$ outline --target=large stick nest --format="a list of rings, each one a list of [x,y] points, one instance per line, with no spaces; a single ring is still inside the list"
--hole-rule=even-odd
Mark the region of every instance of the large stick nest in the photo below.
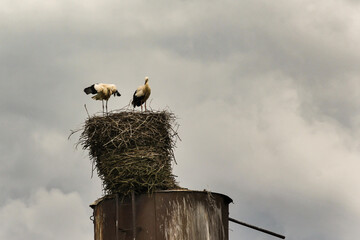
[[[89,150],[89,154],[99,176],[102,180],[105,194],[115,194],[128,195],[133,191],[136,193],[150,193],[156,190],[165,190],[178,188],[175,177],[172,173],[172,164],[175,160],[174,154],[173,150],[178,136],[176,130],[175,116],[171,113],[167,111],[152,112],[144,112],[125,111],[118,113],[111,113],[106,116],[99,116],[89,117],[86,121],[78,143],[86,150]]]

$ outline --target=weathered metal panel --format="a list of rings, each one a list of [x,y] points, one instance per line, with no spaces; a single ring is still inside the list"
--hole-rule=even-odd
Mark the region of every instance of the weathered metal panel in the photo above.
[[[228,202],[226,203],[224,198],[220,195],[207,192],[177,192],[179,193],[156,194],[156,210],[157,216],[156,220],[159,239],[174,240],[188,240],[192,239],[201,240],[228,240]]]
[[[113,196],[108,196],[98,201],[91,205],[94,210],[94,222],[95,240],[133,240],[134,233],[133,224],[136,226],[136,240],[190,240],[194,239],[199,240],[228,240],[228,205],[232,200],[228,197],[221,194],[207,192],[182,190],[180,191],[159,191],[150,195],[144,194],[135,196],[134,217],[133,219],[133,210],[131,198],[120,199]],[[118,226],[115,225],[118,220]]]
[[[114,236],[116,232],[116,226],[115,228],[116,223],[115,219],[116,219],[115,203],[114,199],[104,199],[104,200],[100,202],[99,207],[95,207],[94,210],[93,217],[94,215],[94,231],[95,229],[94,238],[95,240],[99,240],[114,239],[113,235]]]

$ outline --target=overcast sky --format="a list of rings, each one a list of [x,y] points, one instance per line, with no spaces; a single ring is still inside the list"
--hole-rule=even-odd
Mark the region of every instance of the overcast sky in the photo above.
[[[360,121],[360,2],[355,0],[274,0],[184,0],[180,1],[156,0],[82,0],[33,1],[0,0],[0,76],[1,80],[0,149],[0,239],[15,240],[93,239],[90,203],[102,196],[101,183],[97,176],[91,177],[91,165],[86,151],[73,148],[78,136],[67,139],[71,129],[79,128],[87,117],[85,103],[91,115],[101,110],[101,102],[93,101],[82,89],[96,82],[115,83],[123,96],[109,100],[109,110],[120,109],[128,104],[134,91],[148,75],[152,91],[150,106],[156,110],[168,108],[178,116],[180,138],[175,153],[178,164],[173,167],[181,186],[195,190],[205,189],[229,195],[235,201],[230,206],[230,217],[283,234],[290,240],[352,240],[360,236],[360,133],[359,129]],[[274,239],[270,236],[230,223],[230,240],[243,239],[259,240]]]

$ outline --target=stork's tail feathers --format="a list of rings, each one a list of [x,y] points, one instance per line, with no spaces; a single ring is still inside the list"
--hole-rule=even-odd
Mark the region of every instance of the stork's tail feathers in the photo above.
[[[133,99],[132,104],[135,109],[136,106],[140,107],[142,104],[142,102],[138,100],[136,101],[135,102]]]
[[[144,96],[139,96],[141,97],[136,96],[137,91],[136,90],[133,96],[132,104],[134,108],[137,106],[139,107],[140,106],[143,104]]]
[[[92,85],[91,86],[84,89],[84,92],[87,94],[91,94],[89,93],[93,94],[96,94],[97,92],[95,88],[94,89],[94,84]]]
[[[116,90],[113,95],[115,96],[119,96],[120,98],[121,94]]]

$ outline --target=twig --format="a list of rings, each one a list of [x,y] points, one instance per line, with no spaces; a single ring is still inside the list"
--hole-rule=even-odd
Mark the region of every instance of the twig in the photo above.
[[[88,110],[86,106],[86,104],[84,104],[84,107],[87,113],[88,117],[89,119],[90,117]]]

